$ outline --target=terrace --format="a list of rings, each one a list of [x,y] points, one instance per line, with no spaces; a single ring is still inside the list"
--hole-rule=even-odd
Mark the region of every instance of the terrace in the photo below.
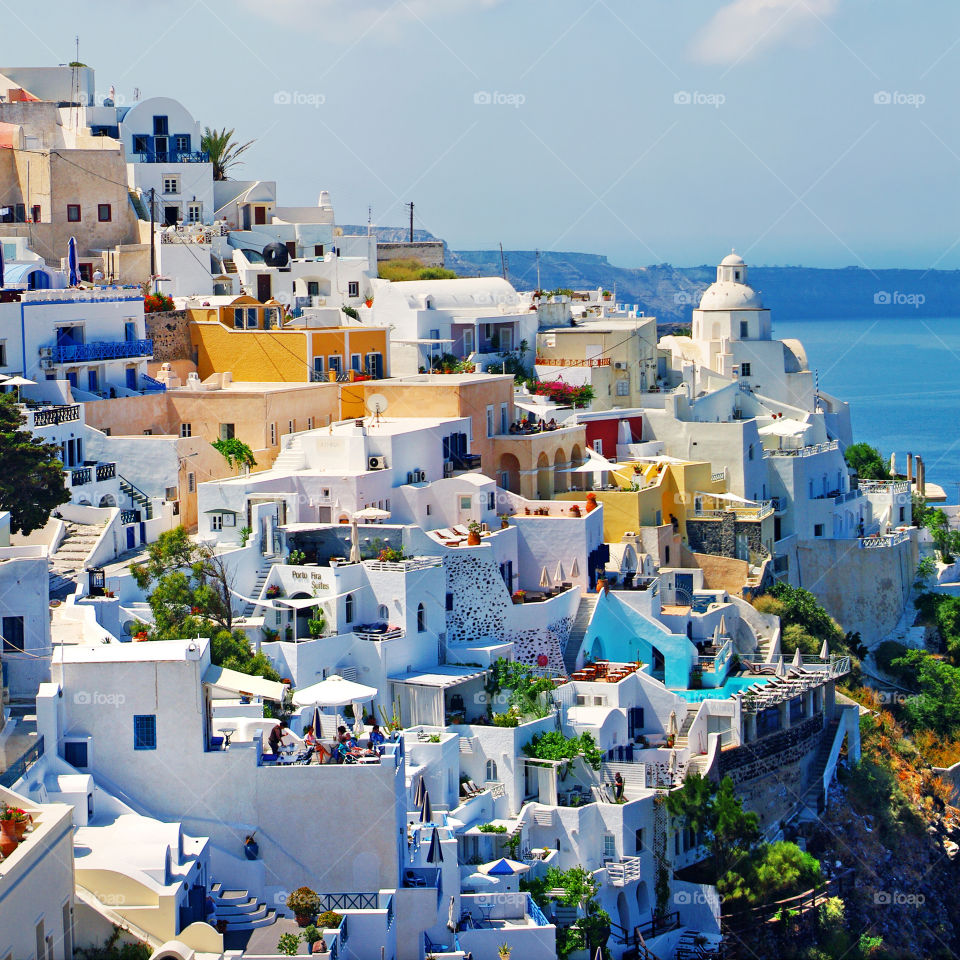
[[[153,341],[149,339],[133,339],[121,341],[95,341],[78,344],[59,344],[41,349],[50,351],[49,356],[54,364],[64,364],[101,361],[119,359],[149,358],[153,356]]]

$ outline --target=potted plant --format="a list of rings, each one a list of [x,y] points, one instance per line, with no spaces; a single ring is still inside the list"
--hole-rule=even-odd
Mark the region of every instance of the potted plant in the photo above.
[[[505,942],[497,946],[497,952],[499,960],[510,960],[512,949],[510,945]]]
[[[578,518],[582,515],[578,504],[575,503],[571,506],[570,511],[571,515]]]
[[[592,490],[586,494],[586,512],[589,513],[596,509],[598,505],[596,495]]]
[[[501,514],[499,518],[501,523],[501,529],[506,529],[509,525],[509,520],[507,514]]]
[[[13,809],[4,803],[0,811],[0,851],[5,859],[16,850],[18,843],[16,832],[16,821],[13,813]]]
[[[133,636],[133,640],[137,642],[141,642],[149,640],[149,635],[147,629],[140,629],[135,632]]]
[[[611,300],[612,296],[611,291],[607,290],[603,290],[603,298],[606,302],[607,301]]]
[[[308,620],[307,625],[311,638],[315,639],[321,637],[325,628],[326,624],[325,618],[322,615]]]
[[[690,680],[690,689],[701,689],[703,685],[702,681],[703,679],[702,669],[696,668],[691,671]]]
[[[303,939],[312,954],[314,944],[323,939],[320,932],[316,925],[310,923],[304,930],[302,936]]]
[[[279,634],[277,630],[264,626],[261,629],[263,636],[265,642],[272,642],[278,639]]]
[[[292,625],[287,625],[285,628],[285,640],[288,642],[292,642],[294,639],[294,631]]]
[[[288,894],[286,904],[294,914],[297,924],[304,929],[314,921],[320,909],[321,901],[317,893],[309,887],[303,886]]]
[[[283,596],[282,588],[276,584],[270,584],[266,590],[266,598],[273,599]]]
[[[277,946],[278,953],[284,956],[296,956],[298,952],[302,936],[288,932],[281,934]]]
[[[480,545],[481,541],[480,533],[481,531],[481,526],[477,521],[473,520],[467,524],[468,531],[467,546],[475,546]]]
[[[256,860],[259,855],[259,845],[255,839],[255,835],[250,835],[246,837],[244,845],[244,854],[247,860]]]
[[[327,910],[318,917],[316,926],[320,929],[338,929],[343,919],[341,915],[334,911]]]
[[[605,575],[600,575],[597,580],[596,592],[599,593],[608,592],[608,583],[607,579]]]
[[[372,294],[368,294],[364,302],[366,307],[368,308],[372,307],[373,302],[374,298]]]
[[[512,594],[512,599],[513,603],[518,605],[524,603],[526,594],[525,590],[519,589]]]
[[[22,841],[29,825],[32,824],[32,816],[21,808],[15,807],[10,807],[13,817],[14,829],[16,838],[18,842]]]

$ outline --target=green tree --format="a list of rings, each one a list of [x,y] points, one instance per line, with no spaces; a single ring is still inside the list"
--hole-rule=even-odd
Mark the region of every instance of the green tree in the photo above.
[[[859,479],[868,480],[890,480],[888,465],[879,450],[864,442],[850,444],[845,451],[845,458],[848,466],[855,470]]]
[[[235,437],[227,439],[219,439],[211,444],[224,458],[231,467],[248,467],[256,466],[257,462],[250,447],[245,443]]]
[[[718,892],[723,898],[725,907],[752,906],[784,899],[817,886],[822,880],[819,861],[793,843],[783,841],[771,844],[763,844],[737,863],[736,867],[720,876],[717,885]]]
[[[902,707],[903,717],[913,730],[927,729],[945,737],[954,737],[960,730],[960,669],[933,656],[923,650],[911,649],[891,662],[891,669],[918,691],[915,695],[907,698]]]
[[[233,166],[244,163],[238,158],[256,141],[252,140],[239,146],[234,140],[234,129],[226,129],[218,130],[205,127],[201,142],[201,149],[208,154],[210,162],[213,166],[213,179],[217,181],[224,181],[230,179],[228,172]]]
[[[563,890],[556,899],[561,905],[582,908],[583,914],[572,927],[557,929],[557,955],[562,960],[575,950],[587,949],[592,957],[596,949],[605,947],[611,929],[609,914],[600,908],[597,898],[600,890],[600,885],[591,872],[580,865],[565,871],[551,866],[541,878],[521,883],[522,888],[529,891],[542,910],[548,910],[549,904],[548,890]]]
[[[66,487],[59,445],[44,442],[24,428],[26,419],[12,394],[0,394],[0,510],[9,511],[11,532],[28,534],[44,526],[52,510],[69,500],[70,496]]]

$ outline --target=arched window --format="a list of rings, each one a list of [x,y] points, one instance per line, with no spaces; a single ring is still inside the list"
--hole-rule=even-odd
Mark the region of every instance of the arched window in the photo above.
[[[417,628],[418,632],[424,632],[426,629],[426,611],[423,603],[419,603],[417,610]]]
[[[495,781],[498,779],[497,774],[497,764],[493,759],[489,759],[486,764],[486,781]]]
[[[383,604],[378,606],[378,619],[382,621],[387,621],[389,618],[389,610],[387,606]]]
[[[353,594],[348,594],[345,598],[345,623],[349,624],[353,622],[355,610],[355,603]]]

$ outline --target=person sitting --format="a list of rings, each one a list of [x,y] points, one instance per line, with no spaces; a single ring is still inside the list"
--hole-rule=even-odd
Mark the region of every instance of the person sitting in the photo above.
[[[558,429],[558,426],[555,418],[551,418],[547,426],[548,430],[552,431]]]
[[[307,725],[304,731],[303,743],[305,748],[305,761],[310,762],[320,745],[314,734],[314,729],[313,725]]]
[[[374,723],[370,732],[368,748],[379,755],[386,738],[380,729],[378,724]]]
[[[509,434],[514,435],[519,434],[519,428],[516,422],[510,424],[509,430]]]

